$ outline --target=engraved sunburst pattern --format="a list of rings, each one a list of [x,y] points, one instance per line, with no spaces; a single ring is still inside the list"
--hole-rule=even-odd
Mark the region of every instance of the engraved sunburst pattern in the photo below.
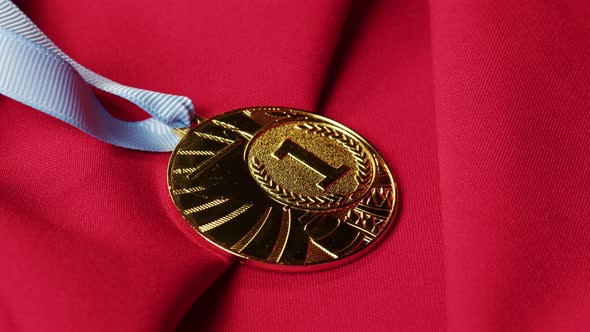
[[[345,127],[317,115],[301,111],[283,108],[266,107],[240,110],[224,114],[202,123],[183,138],[171,157],[168,175],[170,194],[185,221],[199,234],[217,246],[237,256],[272,266],[306,267],[339,262],[365,251],[381,238],[389,226],[397,205],[397,195],[395,183],[389,169],[378,152],[363,139]],[[268,170],[255,163],[262,164],[261,159],[271,164]]]

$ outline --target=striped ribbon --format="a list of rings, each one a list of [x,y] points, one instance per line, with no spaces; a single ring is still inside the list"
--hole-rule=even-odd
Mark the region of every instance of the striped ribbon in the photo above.
[[[115,82],[93,72],[74,61],[62,51],[21,11],[10,0],[0,0],[0,93],[38,110],[62,120],[103,141],[121,147],[147,151],[172,151],[179,139],[170,129],[181,127],[189,127],[191,118],[194,114],[193,104],[189,98],[130,87]],[[90,86],[118,96],[133,103],[151,115],[149,119],[133,122],[124,121],[114,118],[100,103],[92,91]]]

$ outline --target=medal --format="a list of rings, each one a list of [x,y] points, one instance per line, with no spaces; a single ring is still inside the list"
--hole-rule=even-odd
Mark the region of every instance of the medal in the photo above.
[[[183,218],[194,231],[219,248],[240,258],[243,262],[270,269],[289,271],[302,271],[324,269],[345,263],[366,252],[381,240],[391,225],[396,210],[398,193],[394,179],[382,156],[364,139],[343,125],[313,113],[282,107],[258,107],[241,109],[223,114],[207,120],[201,118],[193,129],[177,129],[190,126],[194,110],[190,99],[121,85],[97,74],[75,62],[54,44],[9,0],[0,0],[0,73],[11,73],[0,77],[0,93],[62,120],[105,142],[122,147],[147,151],[173,151],[168,168],[168,185],[171,198]],[[119,120],[109,114],[95,97],[89,85],[133,102],[153,117],[136,123]]]
[[[394,178],[380,154],[362,137],[340,124],[312,113],[287,108],[269,107],[239,109],[204,121],[186,133],[175,149],[170,159],[168,171],[168,183],[171,198],[185,221],[200,235],[218,247],[241,258],[245,262],[272,269],[300,271],[326,268],[345,263],[368,250],[382,238],[389,227],[397,205],[397,193]]]

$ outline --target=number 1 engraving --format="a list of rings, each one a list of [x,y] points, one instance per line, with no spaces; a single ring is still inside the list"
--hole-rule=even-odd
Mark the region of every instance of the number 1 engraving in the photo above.
[[[289,155],[321,175],[325,177],[319,183],[315,184],[324,191],[337,180],[350,170],[349,166],[343,165],[336,168],[330,165],[315,155],[289,139],[286,139],[273,154],[273,156],[281,161],[285,156]]]

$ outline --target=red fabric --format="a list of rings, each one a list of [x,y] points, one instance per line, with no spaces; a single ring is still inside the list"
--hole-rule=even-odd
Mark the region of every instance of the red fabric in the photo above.
[[[168,155],[132,151],[109,146],[55,119],[0,96],[0,331],[272,331],[276,330],[473,331],[590,331],[590,4],[585,1],[384,1],[307,0],[303,1],[113,1],[22,0],[19,5],[63,49],[81,63],[110,78],[134,86],[190,96],[201,114],[209,116],[236,108],[259,105],[281,105],[313,110],[348,125],[371,141],[391,164],[401,188],[401,207],[394,229],[375,250],[357,261],[337,269],[311,274],[280,274],[243,266],[178,230],[182,221],[168,197],[165,177]],[[126,104],[108,97],[105,102],[116,115],[127,119],[144,117]]]

